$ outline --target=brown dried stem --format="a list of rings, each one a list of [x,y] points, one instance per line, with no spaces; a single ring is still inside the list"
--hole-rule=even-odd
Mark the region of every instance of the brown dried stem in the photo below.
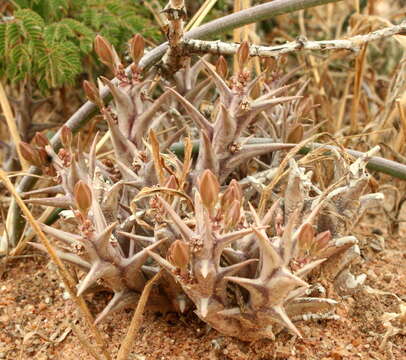
[[[75,325],[74,323],[70,323],[70,326],[73,332],[76,336],[84,349],[92,356],[97,360],[103,360],[103,357],[97,351],[89,342],[86,338],[86,337],[80,329],[80,328]]]
[[[7,124],[9,130],[14,143],[16,147],[17,152],[22,168],[25,170],[29,168],[29,164],[24,158],[21,153],[21,151],[18,145],[21,141],[20,133],[19,132],[12,112],[11,107],[3,86],[0,82],[0,108],[3,111]]]
[[[320,133],[322,134],[317,134],[309,138],[304,140],[298,144],[293,147],[281,162],[273,179],[269,185],[267,185],[262,193],[260,200],[258,213],[262,216],[265,214],[266,203],[267,203],[270,196],[273,188],[279,181],[287,166],[290,159],[295,156],[299,152],[301,148],[308,144],[312,142],[316,139],[325,135],[325,133]]]
[[[142,315],[144,310],[150,293],[154,284],[158,281],[162,274],[163,270],[161,270],[151,279],[147,283],[144,288],[138,303],[132,319],[127,333],[125,338],[122,343],[119,351],[117,356],[117,360],[124,360],[128,359],[128,356],[135,338],[135,336],[138,331],[142,321]]]

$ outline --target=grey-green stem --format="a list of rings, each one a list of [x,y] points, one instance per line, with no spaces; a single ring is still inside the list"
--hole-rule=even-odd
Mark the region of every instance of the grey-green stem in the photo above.
[[[371,157],[366,167],[370,170],[380,172],[402,180],[406,180],[406,165],[380,157]],[[304,147],[298,153],[305,155],[315,148],[322,147],[327,149],[325,150],[330,150],[334,149],[340,151],[342,150],[335,146],[327,145],[318,143],[314,143]],[[182,142],[178,142],[171,147],[171,151],[175,153],[179,157],[183,156],[184,145]],[[265,138],[251,138],[253,139],[248,139],[247,144],[269,144],[272,140]],[[359,151],[348,149],[344,149],[347,153],[357,158],[364,156],[364,153]],[[193,141],[193,154],[197,155],[199,148],[199,141]],[[291,146],[292,148],[298,144],[286,144]]]

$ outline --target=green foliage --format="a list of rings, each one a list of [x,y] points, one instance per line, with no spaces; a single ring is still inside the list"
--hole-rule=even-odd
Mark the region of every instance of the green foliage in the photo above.
[[[147,18],[151,15],[145,7],[141,5],[136,5],[140,1],[100,0],[87,0],[87,7],[84,7],[80,19],[88,26],[101,35],[107,38],[118,50],[123,51],[125,47],[125,42],[131,38],[133,34],[138,33],[142,34],[145,38],[151,38],[155,40],[159,40],[159,32],[157,26],[153,26]]]
[[[144,36],[157,41],[160,35],[157,27],[152,26],[150,19],[151,15],[136,1],[126,0],[14,0],[15,7],[14,12],[0,22],[0,77],[6,77],[9,81],[17,83],[25,79],[32,82],[43,92],[67,84],[72,84],[83,69],[84,59],[92,56],[93,41],[96,34],[101,34],[117,47],[118,51],[122,53],[127,50],[127,41],[136,33],[140,33]],[[95,64],[92,60],[86,64]]]
[[[72,83],[75,77],[81,70],[81,55],[85,55],[80,50],[75,42],[69,39],[74,37],[74,33],[70,37],[59,34],[56,36],[47,36],[47,34],[54,25],[46,26],[44,20],[40,15],[29,9],[21,9],[14,12],[14,20],[0,24],[0,58],[5,66],[1,68],[2,74],[14,82],[22,81],[25,78],[34,79],[42,91],[50,87],[60,86],[65,83]],[[88,34],[90,37],[93,33],[89,30]]]

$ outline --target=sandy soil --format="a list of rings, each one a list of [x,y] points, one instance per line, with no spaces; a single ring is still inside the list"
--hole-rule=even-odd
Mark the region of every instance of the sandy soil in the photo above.
[[[365,272],[368,276],[363,292],[342,299],[332,292],[328,295],[341,302],[335,312],[340,316],[340,320],[327,320],[298,324],[304,339],[298,339],[285,332],[278,335],[275,342],[268,340],[246,343],[223,336],[200,321],[192,313],[183,318],[173,314],[146,314],[140,331],[136,339],[130,359],[172,359],[176,360],[249,359],[334,359],[392,359],[397,360],[406,359],[406,330],[399,317],[385,323],[385,313],[400,314],[400,305],[406,303],[406,239],[397,235],[398,230],[382,210],[371,215],[358,226],[356,232],[361,241],[362,261],[355,269],[357,273]],[[41,253],[31,251],[26,256],[10,260],[2,269],[2,279],[0,287],[0,359],[93,359],[90,355],[84,350],[72,325],[92,341],[72,301],[64,289],[52,263]],[[114,357],[126,333],[133,311],[127,310],[109,318],[99,326],[105,337],[109,352]],[[101,310],[111,295],[105,292],[87,296],[90,308],[95,313]],[[388,337],[385,341],[385,334],[398,329],[404,332]]]

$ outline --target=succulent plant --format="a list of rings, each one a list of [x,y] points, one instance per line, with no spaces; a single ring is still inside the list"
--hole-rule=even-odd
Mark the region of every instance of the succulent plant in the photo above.
[[[159,271],[164,270],[158,289],[150,298],[151,307],[181,312],[193,309],[202,320],[224,334],[247,340],[273,337],[284,328],[300,336],[295,322],[331,316],[336,301],[326,298],[321,282],[329,289],[329,283],[342,293],[354,291],[364,281],[364,275],[354,277],[349,271],[351,264],[359,258],[357,239],[350,234],[358,214],[381,195],[367,194],[369,177],[364,167],[371,153],[349,165],[338,153],[333,153],[335,172],[330,186],[321,188],[315,176],[291,158],[283,192],[275,194],[266,214],[260,217],[255,208],[256,199],[248,202],[240,184],[248,174],[238,166],[258,156],[292,148],[284,142],[288,137],[286,128],[269,144],[246,144],[244,138],[247,130],[263,112],[273,116],[284,111],[290,125],[298,127],[298,116],[310,105],[301,103],[302,96],[286,94],[296,87],[288,85],[272,88],[261,83],[261,76],[251,81],[246,66],[248,59],[248,44],[242,43],[237,55],[239,71],[227,82],[227,62],[221,57],[214,69],[204,58],[173,76],[172,88],[162,81],[160,85],[148,80],[142,80],[138,62],[143,52],[143,40],[137,35],[131,42],[130,52],[134,61],[131,74],[126,73],[112,46],[100,36],[96,40],[96,50],[104,63],[112,69],[118,79],[117,84],[102,78],[113,94],[113,107],[104,105],[95,86],[85,82],[86,95],[99,107],[109,127],[113,155],[96,156],[97,135],[87,154],[80,143],[75,145],[69,128],[62,128],[63,148],[56,154],[39,134],[35,146],[21,144],[27,159],[45,168],[57,185],[23,194],[27,197],[44,193],[57,196],[30,199],[26,202],[70,209],[77,227],[75,234],[42,224],[43,231],[59,240],[58,256],[84,270],[84,275],[78,286],[78,294],[83,294],[102,284],[113,291],[113,298],[97,318],[97,323],[113,312],[136,304],[147,280]],[[172,153],[169,147],[187,131],[176,126],[181,118],[191,128],[184,138],[184,154],[182,160]],[[199,107],[208,96],[215,99],[211,114],[204,116]],[[193,133],[198,135],[199,152],[195,161],[192,156]],[[254,98],[250,94],[254,86],[264,92]],[[203,69],[210,77],[200,80]],[[298,91],[303,94],[304,85]]]

